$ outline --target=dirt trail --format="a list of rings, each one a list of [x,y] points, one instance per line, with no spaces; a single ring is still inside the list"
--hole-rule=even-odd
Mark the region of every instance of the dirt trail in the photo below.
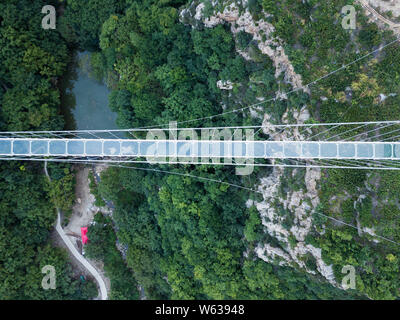
[[[70,237],[66,235],[66,234],[61,225],[61,212],[57,207],[57,217],[56,230],[58,234],[68,249],[71,254],[73,255],[76,260],[80,262],[83,267],[94,277],[98,284],[100,290],[99,294],[100,300],[107,300],[108,296],[108,291],[104,280],[103,279],[104,275],[101,275],[85,257],[83,257],[71,241]],[[50,181],[50,177],[47,170],[47,162],[45,162],[44,170],[47,177]]]
[[[385,24],[387,24],[392,31],[397,34],[400,34],[400,23],[395,23],[388,19],[383,16],[374,9],[370,4],[368,0],[358,0],[359,3],[368,11],[374,16],[378,19]],[[395,9],[400,10],[400,4],[398,4],[395,8]],[[375,5],[377,4],[375,0]]]
[[[400,16],[400,0],[368,0],[368,3],[372,6],[377,9],[381,12],[386,12],[391,11],[394,18],[396,18]]]
[[[88,226],[93,219],[94,215],[99,211],[99,208],[94,205],[95,200],[94,196],[90,192],[88,177],[90,169],[85,167],[79,167],[74,168],[76,169],[75,179],[76,177],[75,196],[76,202],[72,209],[73,211],[68,224],[65,228],[66,233],[74,233],[80,235],[80,228],[83,227]]]
[[[99,207],[95,206],[95,197],[90,193],[89,180],[90,169],[88,167],[80,166],[76,166],[75,169],[76,184],[75,189],[75,196],[76,202],[72,209],[72,213],[68,223],[64,230],[69,239],[78,251],[82,254],[81,227],[88,227],[93,219],[95,214],[100,211]],[[103,262],[86,258],[97,270],[101,276],[106,286],[108,294],[110,291],[110,281],[108,277],[106,277],[104,270]],[[104,212],[104,207],[100,209]]]

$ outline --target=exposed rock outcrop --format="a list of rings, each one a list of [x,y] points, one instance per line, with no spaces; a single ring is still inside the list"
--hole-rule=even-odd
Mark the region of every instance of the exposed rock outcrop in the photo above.
[[[280,193],[280,185],[285,176],[285,170],[280,167],[274,167],[270,175],[259,180],[258,190],[263,194],[263,201],[248,200],[246,204],[248,208],[254,204],[260,213],[265,232],[279,242],[280,246],[269,243],[259,243],[255,250],[258,257],[268,262],[294,266],[305,269],[309,273],[323,275],[331,284],[336,285],[332,267],[326,264],[321,258],[321,250],[305,242],[306,237],[312,227],[312,220],[311,213],[319,204],[317,189],[317,183],[321,176],[320,170],[307,168],[304,177],[305,189],[297,191],[291,190],[283,197]],[[227,4],[221,12],[215,9],[213,14],[209,16],[204,16],[205,5],[196,3],[181,12],[182,21],[186,19],[192,19],[191,24],[195,27],[202,23],[206,27],[211,28],[223,23],[229,24],[233,35],[243,31],[253,36],[253,43],[257,43],[258,49],[272,59],[275,69],[275,78],[283,76],[284,81],[292,85],[293,89],[302,89],[309,94],[309,89],[303,85],[301,76],[295,72],[294,68],[284,50],[282,40],[273,36],[275,29],[269,22],[262,20],[255,21],[246,7],[246,1],[239,1]],[[269,114],[265,114],[263,121],[263,132],[276,141],[289,139],[298,140],[304,139],[303,135],[311,132],[304,128],[280,131],[276,129]],[[291,115],[287,110],[280,121],[284,123],[289,123],[289,117],[297,123],[303,123],[309,119],[310,115],[305,105],[300,111],[291,110]],[[286,215],[278,211],[277,206],[292,216],[291,226],[285,225]],[[237,49],[237,52],[246,60],[252,59],[246,50]],[[276,97],[280,99],[287,99],[285,92],[277,92]],[[226,90],[227,84],[219,81],[217,86]],[[305,262],[313,259],[315,267],[311,269],[309,264]],[[263,17],[269,17],[269,13],[263,12]],[[298,170],[292,170],[292,175],[298,174]]]
[[[217,80],[217,87],[222,90],[232,90],[233,88],[233,84],[232,82],[228,80],[228,81],[219,80],[218,82]]]
[[[309,88],[303,86],[301,75],[296,74],[294,68],[285,52],[280,39],[273,36],[275,29],[273,25],[263,20],[254,21],[246,6],[247,1],[242,1],[241,6],[245,9],[239,10],[238,4],[232,3],[224,8],[224,12],[216,12],[211,17],[203,17],[204,3],[197,4],[195,11],[194,19],[202,21],[206,27],[210,28],[223,23],[229,23],[233,34],[243,31],[252,35],[254,40],[256,41],[261,52],[269,56],[273,62],[275,67],[275,77],[277,78],[283,73],[285,82],[290,83],[294,89],[302,88],[305,92],[309,92]],[[243,56],[246,60],[250,60],[250,56],[244,51],[238,49],[237,52]],[[181,12],[181,17],[190,14],[189,9],[186,9]],[[267,18],[269,14],[263,11],[263,16]]]

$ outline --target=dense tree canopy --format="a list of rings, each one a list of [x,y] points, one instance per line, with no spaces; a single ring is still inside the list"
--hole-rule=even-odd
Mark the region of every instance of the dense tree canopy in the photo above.
[[[90,299],[98,294],[93,282],[82,283],[72,278],[72,271],[65,250],[50,246],[50,232],[56,219],[55,205],[66,211],[70,210],[73,199],[73,179],[68,167],[64,169],[57,166],[49,166],[50,173],[54,178],[53,186],[49,186],[43,172],[43,164],[36,164],[12,162],[1,162],[0,167],[0,279],[2,285],[0,289],[0,299]],[[55,4],[55,1],[11,1],[0,2],[0,131],[37,130],[61,130],[65,122],[59,113],[60,101],[57,79],[64,73],[68,60],[67,45],[58,32],[41,29],[42,7],[47,4]],[[41,285],[44,275],[41,271],[45,265],[53,265],[56,271],[56,290],[44,290]]]
[[[101,177],[100,194],[116,203],[115,222],[118,227],[117,237],[128,246],[127,263],[132,269],[136,279],[144,288],[147,296],[154,298],[165,297],[181,299],[206,298],[220,299],[233,298],[355,298],[357,293],[339,291],[318,279],[291,269],[267,264],[250,255],[246,258],[243,253],[252,249],[257,241],[268,243],[278,241],[264,234],[255,210],[244,206],[246,199],[253,196],[226,186],[173,175],[167,176],[150,172],[110,169]],[[183,24],[177,21],[176,3],[166,1],[161,5],[153,0],[135,2],[122,14],[111,15],[103,25],[100,38],[101,57],[96,65],[106,79],[112,74],[119,74],[119,81],[114,84],[110,102],[111,108],[119,113],[118,124],[124,128],[167,123],[171,120],[183,121],[210,116],[256,102],[256,96],[268,97],[278,90],[288,91],[292,89],[289,84],[276,81],[271,60],[260,52],[245,32],[233,35],[227,25],[221,24],[209,29],[183,16]],[[249,2],[249,9],[255,19],[260,19],[260,7],[272,14],[268,19],[276,29],[274,34],[284,41],[286,53],[306,84],[369,52],[381,41],[391,41],[391,34],[381,32],[364,18],[360,18],[361,30],[356,31],[351,42],[351,33],[341,28],[338,14],[346,1],[331,2],[286,0],[278,2],[265,0]],[[293,112],[307,104],[314,121],[332,122],[388,119],[396,113],[399,94],[387,99],[381,108],[377,108],[377,94],[399,89],[388,77],[388,66],[399,63],[390,48],[376,60],[351,66],[345,72],[334,74],[312,87],[312,96],[298,92],[263,108],[275,121],[280,122],[285,111]],[[397,248],[377,249],[367,236],[358,237],[353,230],[337,230],[337,226],[324,221],[331,230],[323,235],[317,233],[319,223],[306,240],[322,249],[324,261],[333,265],[336,277],[340,279],[340,266],[351,262],[358,268],[360,285],[356,290],[371,298],[395,298],[399,275],[390,271],[397,258]],[[322,201],[325,205],[338,188],[356,191],[365,180],[365,175],[341,170],[337,175],[327,173],[328,181],[322,185]],[[228,169],[186,166],[172,169],[177,173],[187,173],[244,185],[246,181],[237,177]],[[255,120],[246,112],[190,123],[203,126],[247,124]],[[283,182],[282,187],[297,190],[304,188],[304,171],[300,170],[296,180]],[[233,88],[229,93],[216,87],[217,80],[232,80]],[[380,276],[371,273],[367,260],[376,249],[380,252],[373,264]],[[304,261],[310,270],[316,269],[315,258],[304,256]],[[235,52],[237,46],[248,53],[252,59],[248,62]],[[343,210],[339,219],[351,215],[350,223],[355,224],[354,213]],[[283,227],[290,229],[294,218],[287,214]],[[353,91],[352,99],[344,99],[347,86]],[[393,216],[393,209],[384,211],[387,216]],[[319,209],[331,215],[326,205]],[[329,98],[321,101],[321,95]],[[293,245],[298,241],[290,238]]]
[[[233,34],[228,23],[209,28],[191,18],[180,16],[181,9],[190,3],[184,0],[89,0],[83,5],[79,0],[47,1],[10,0],[0,3],[0,130],[58,130],[65,126],[61,115],[58,82],[66,69],[70,54],[75,48],[92,51],[90,62],[95,79],[104,81],[112,90],[109,98],[111,110],[118,113],[117,125],[122,128],[165,124],[171,121],[190,121],[191,126],[225,126],[258,124],[266,112],[273,122],[281,123],[284,112],[290,114],[306,106],[311,114],[311,121],[331,122],[391,120],[400,112],[398,45],[387,48],[364,63],[352,64],[344,72],[323,76],[375,49],[379,44],[393,39],[391,32],[384,32],[360,14],[356,31],[341,29],[339,11],[348,1],[250,0],[247,5],[254,20],[265,19],[273,25],[289,59],[305,84],[321,78],[320,82],[311,84],[311,95],[299,90],[284,98],[262,106],[251,114],[248,108],[238,112],[232,111],[260,101],[260,97],[274,97],[276,92],[292,91],[291,85],[281,77],[276,78],[273,61],[261,52],[252,36],[244,31]],[[340,290],[319,277],[294,268],[260,260],[254,253],[256,244],[271,243],[281,245],[278,240],[265,232],[256,208],[244,204],[256,194],[217,181],[253,187],[258,177],[269,174],[269,169],[257,169],[252,177],[240,178],[230,167],[192,166],[169,166],[170,176],[146,166],[136,169],[110,168],[103,173],[99,185],[92,180],[91,184],[99,205],[105,198],[116,206],[112,218],[98,213],[89,231],[88,257],[104,260],[106,274],[111,280],[111,299],[137,299],[139,285],[149,299],[309,299],[356,298],[397,299],[400,282],[398,270],[399,248],[391,244],[373,241],[371,236],[331,223],[325,216],[331,216],[353,225],[358,222],[399,243],[398,226],[398,174],[391,172],[385,173],[323,170],[319,197],[322,202],[313,216],[313,227],[305,242],[321,249],[323,261],[332,265],[337,279],[344,263],[357,267],[357,292]],[[49,232],[55,220],[54,205],[68,213],[73,202],[73,172],[70,166],[50,165],[51,185],[44,179],[42,166],[22,163],[1,163],[0,168],[0,268],[0,299],[87,299],[96,295],[93,283],[82,284],[72,278],[65,252],[49,246]],[[57,267],[57,290],[45,291],[40,288],[41,268],[48,263]],[[57,30],[42,30],[41,25],[41,7],[46,4],[56,5],[58,12]],[[294,177],[288,170],[279,188],[282,197],[287,190],[301,190],[304,186],[304,169]],[[285,217],[283,227],[289,229],[293,224],[293,215],[276,205]],[[205,1],[204,15],[210,16],[215,9],[210,1]],[[230,81],[233,90],[222,90],[217,85],[218,81]],[[315,258],[303,256],[308,269],[315,270]],[[127,248],[125,260],[115,243]],[[357,203],[359,192],[365,192],[367,199]],[[189,175],[210,178],[214,181],[195,179]],[[380,102],[379,94],[385,94],[388,98]],[[226,3],[222,2],[216,5],[221,11]],[[264,18],[262,9],[272,15]],[[298,241],[292,237],[289,246]]]

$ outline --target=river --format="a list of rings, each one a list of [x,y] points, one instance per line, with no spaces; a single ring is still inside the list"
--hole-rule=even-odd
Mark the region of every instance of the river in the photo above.
[[[61,99],[62,113],[66,122],[65,126],[65,130],[86,130],[91,129],[95,130],[104,129],[118,129],[116,122],[117,114],[109,109],[108,104],[108,96],[110,91],[105,84],[98,81],[89,76],[89,71],[90,67],[88,62],[90,53],[86,52],[77,52],[74,56],[73,61],[69,64],[68,69],[65,75],[61,80],[60,84],[61,92]]]

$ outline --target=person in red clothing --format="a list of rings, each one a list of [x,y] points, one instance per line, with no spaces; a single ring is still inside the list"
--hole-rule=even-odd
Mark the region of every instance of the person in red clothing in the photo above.
[[[88,228],[86,227],[81,227],[81,233],[82,243],[85,244],[88,242],[88,238],[86,234],[87,234]]]

